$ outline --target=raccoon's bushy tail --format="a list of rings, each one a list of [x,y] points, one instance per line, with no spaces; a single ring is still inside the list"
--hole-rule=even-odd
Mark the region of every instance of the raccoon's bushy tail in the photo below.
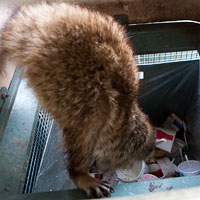
[[[58,45],[59,39],[56,37],[58,35],[56,31],[55,36],[49,35],[49,28],[52,28],[51,23],[55,24],[53,19],[55,10],[53,6],[48,6],[48,4],[43,3],[35,5],[22,6],[16,10],[15,10],[10,18],[6,23],[4,28],[1,33],[1,40],[0,38],[2,52],[6,55],[9,60],[13,62],[18,66],[27,67],[31,67],[37,65],[45,65],[45,61],[43,62],[47,57],[51,58],[54,53],[58,50]],[[61,14],[65,13],[60,5],[62,12]],[[56,47],[52,51],[52,46]],[[59,15],[58,10],[56,15]],[[53,41],[55,43],[52,45]]]
[[[2,21],[2,26],[0,28],[0,74],[4,75],[5,71],[5,65],[7,61],[7,52],[4,46],[3,38],[2,36],[4,32],[8,26],[9,23],[11,19],[13,19],[17,14],[19,10],[19,8],[14,8],[16,9],[11,9],[6,12],[10,13],[11,14],[7,16],[7,19],[6,16],[3,22]]]

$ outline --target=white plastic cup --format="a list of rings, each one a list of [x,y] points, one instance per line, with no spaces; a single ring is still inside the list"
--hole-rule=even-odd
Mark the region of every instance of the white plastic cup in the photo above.
[[[185,161],[181,163],[178,165],[178,169],[180,176],[191,176],[200,174],[200,162],[195,160],[187,160],[189,161]]]
[[[139,181],[138,180],[139,178],[146,173],[148,173],[148,167],[144,161],[135,161],[135,163],[134,168],[130,169],[122,169],[116,170],[116,173],[119,180],[126,183],[133,182]],[[134,169],[136,170],[133,170]]]

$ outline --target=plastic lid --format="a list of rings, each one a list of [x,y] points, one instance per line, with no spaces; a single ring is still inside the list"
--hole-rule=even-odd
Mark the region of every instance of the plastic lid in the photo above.
[[[187,161],[189,162],[185,161],[179,164],[178,168],[179,170],[180,171],[184,173],[194,173],[200,171],[200,162],[195,160],[191,160]]]

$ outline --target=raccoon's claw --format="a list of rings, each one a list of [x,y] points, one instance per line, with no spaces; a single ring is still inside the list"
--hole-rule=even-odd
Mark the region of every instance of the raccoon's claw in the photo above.
[[[100,182],[95,186],[97,187],[91,187],[86,191],[88,198],[101,198],[108,197],[112,196],[109,194],[112,192],[114,192],[114,190],[108,183],[104,182]]]
[[[83,174],[79,173],[77,176],[78,172],[74,173],[73,171],[70,171],[70,176],[71,178],[78,187],[80,189],[86,192],[88,198],[99,198],[110,197],[110,193],[115,191],[114,190],[107,182],[104,182],[98,179],[96,179],[92,177],[87,173]],[[76,176],[74,175],[75,173],[76,175]]]

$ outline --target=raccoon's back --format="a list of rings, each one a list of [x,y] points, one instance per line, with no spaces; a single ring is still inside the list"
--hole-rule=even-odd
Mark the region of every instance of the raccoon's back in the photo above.
[[[110,17],[101,14],[97,12],[93,12],[86,9],[64,3],[48,5],[44,3],[32,6],[25,6],[19,9],[18,13],[11,19],[2,32],[2,47],[7,52],[7,56],[14,61],[20,66],[26,67],[26,75],[30,87],[34,88],[36,94],[43,105],[56,114],[60,112],[63,116],[63,110],[67,113],[75,114],[84,107],[91,109],[96,108],[101,100],[109,102],[109,98],[115,98],[116,94],[134,96],[137,92],[138,85],[137,70],[133,56],[133,52],[129,45],[123,28]]]

